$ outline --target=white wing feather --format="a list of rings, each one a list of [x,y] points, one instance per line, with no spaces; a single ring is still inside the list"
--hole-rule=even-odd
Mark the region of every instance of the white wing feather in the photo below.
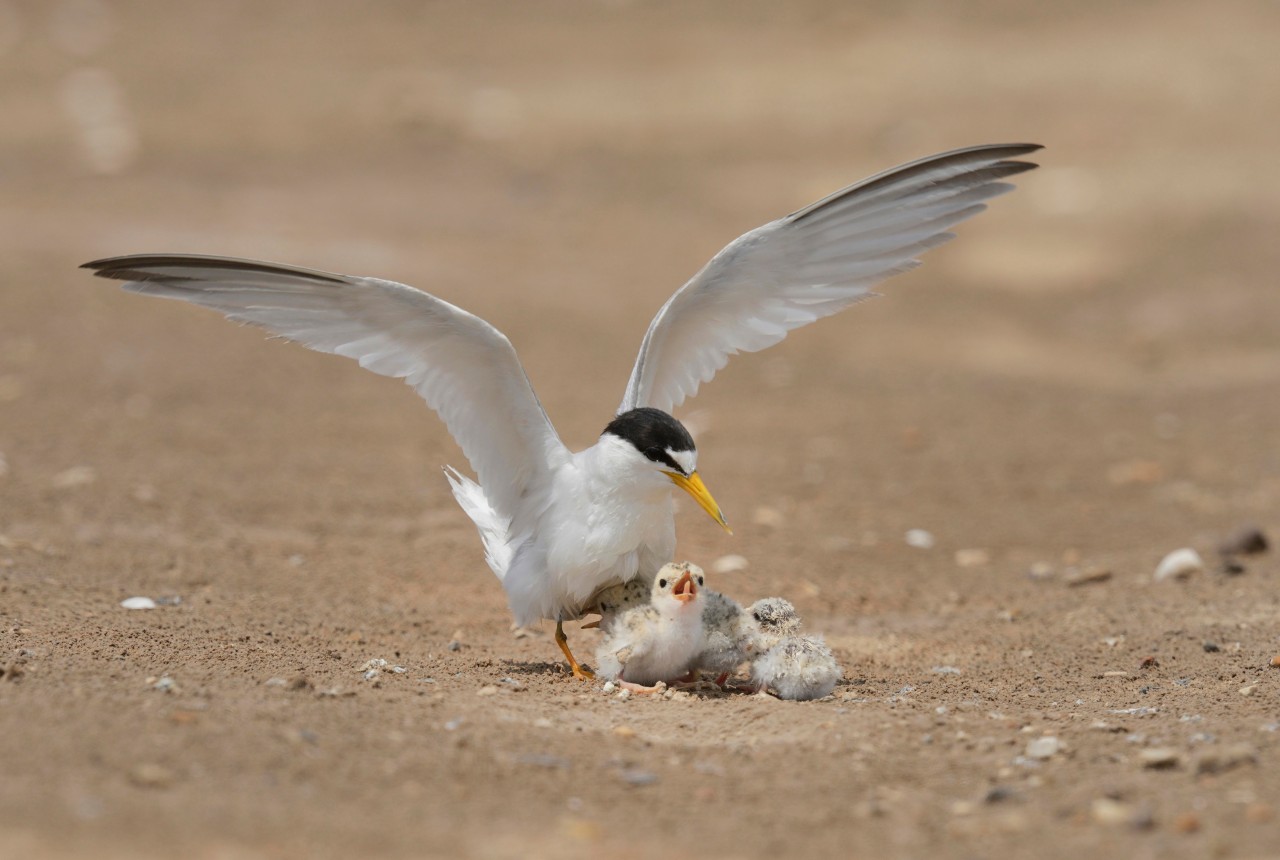
[[[384,376],[402,378],[438,412],[470,462],[492,507],[508,519],[515,517],[523,492],[552,466],[569,456],[542,408],[508,339],[489,323],[425,292],[392,281],[343,275],[240,259],[187,255],[117,257],[84,264],[98,276],[127,281],[123,287],[135,292],[183,300],[218,310],[233,320],[256,325],[316,350],[354,358],[367,369]]]
[[[871,177],[796,212],[747,233],[730,243],[668,301],[649,325],[618,412],[646,406],[669,412],[691,396],[737,353],[760,351],[782,340],[789,331],[835,313],[870,295],[872,287],[893,275],[916,267],[920,254],[953,238],[947,228],[984,210],[985,201],[1013,189],[1001,180],[1037,166],[1031,163],[1005,160],[1040,149],[1036,144],[977,146],[932,156]]]

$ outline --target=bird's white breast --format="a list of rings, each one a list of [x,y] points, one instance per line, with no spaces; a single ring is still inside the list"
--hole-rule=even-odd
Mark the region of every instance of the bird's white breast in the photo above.
[[[530,623],[540,618],[574,618],[594,592],[611,583],[628,581],[639,575],[647,578],[672,559],[675,547],[674,506],[670,481],[624,442],[606,434],[597,445],[578,453],[554,472],[535,522],[513,523],[513,532],[529,535],[517,550],[504,583],[517,623]]]

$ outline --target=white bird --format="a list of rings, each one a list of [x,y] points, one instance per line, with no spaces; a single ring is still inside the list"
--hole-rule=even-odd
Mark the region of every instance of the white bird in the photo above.
[[[684,562],[666,564],[658,572],[652,584],[650,600],[618,611],[607,611],[599,622],[603,637],[596,651],[598,670],[602,677],[616,681],[626,689],[644,693],[655,692],[657,682],[675,680],[689,671],[703,644],[703,587],[705,583],[703,571],[695,565]]]
[[[833,654],[821,638],[816,636],[792,634],[784,637],[751,663],[752,681],[758,690],[771,690],[780,698],[790,700],[806,700],[823,698],[832,692],[843,673]]]
[[[1012,189],[1006,179],[1036,166],[1014,159],[1040,148],[1030,144],[974,146],[929,157],[881,173],[743,235],[719,252],[659,310],[645,334],[618,412],[592,447],[569,452],[548,420],[508,339],[492,325],[430,294],[399,283],[240,259],[187,255],[140,255],[110,258],[83,264],[99,276],[125,281],[129,291],[198,303],[320,351],[352,357],[375,373],[405,379],[443,419],[477,475],[475,482],[451,470],[447,473],[458,502],[479,530],[488,563],[501,581],[518,624],[545,618],[557,621],[556,639],[577,677],[590,677],[571,654],[561,622],[578,617],[598,589],[652,574],[675,554],[672,484],[685,490],[726,530],[725,518],[697,472],[697,450],[688,432],[670,413],[739,352],[759,351],[780,341],[791,331],[867,298],[875,284],[918,265],[918,255],[953,238],[947,228],[984,210],[986,201]]]
[[[748,631],[744,639],[743,652],[750,657],[752,682],[757,691],[770,690],[783,699],[802,700],[821,698],[829,694],[842,676],[842,671],[833,654],[820,637],[800,634],[801,620],[792,603],[780,597],[759,599],[743,613]]]

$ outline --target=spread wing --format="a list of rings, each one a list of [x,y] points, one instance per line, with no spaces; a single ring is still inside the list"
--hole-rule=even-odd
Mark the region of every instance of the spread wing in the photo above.
[[[1036,164],[1010,160],[1041,148],[1034,144],[983,145],[934,155],[873,176],[783,218],[746,233],[725,247],[665,304],[652,321],[642,343],[619,412],[645,406],[669,412],[693,394],[737,353],[760,351],[782,340],[790,331],[837,312],[872,294],[871,289],[886,278],[919,265],[918,255],[953,238],[947,228],[986,209],[985,201],[1013,189],[1004,179],[1034,168]]]
[[[248,260],[189,255],[115,257],[83,264],[98,276],[125,281],[125,290],[187,301],[215,309],[233,320],[255,325],[316,350],[354,358],[364,367],[381,375],[404,379],[438,412],[470,462],[489,501],[499,513],[512,518],[529,483],[568,454],[542,408],[509,340],[489,323],[425,292],[392,281],[343,275]]]

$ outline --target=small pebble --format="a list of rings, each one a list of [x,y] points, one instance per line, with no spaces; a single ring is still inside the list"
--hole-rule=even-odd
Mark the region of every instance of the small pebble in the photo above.
[[[979,548],[958,549],[955,553],[955,563],[962,568],[973,568],[987,565],[990,561],[990,554],[987,550]]]
[[[120,606],[127,609],[134,610],[144,610],[157,608],[158,605],[152,598],[143,596],[130,597],[120,602]]]
[[[1244,765],[1255,764],[1257,760],[1257,753],[1252,747],[1246,744],[1235,744],[1224,748],[1203,753],[1196,762],[1196,774],[1215,774],[1231,770]]]
[[[97,481],[97,474],[95,468],[88,466],[76,466],[59,473],[52,478],[53,487],[59,489],[68,489],[89,485]]]
[[[658,781],[658,776],[654,773],[647,771],[636,769],[627,769],[620,772],[620,775],[623,781],[632,786],[640,787],[653,784]]]
[[[1181,548],[1166,555],[1157,566],[1154,575],[1155,581],[1163,581],[1171,579],[1183,579],[1194,573],[1203,571],[1205,567],[1203,560],[1195,550],[1190,548]]]
[[[175,680],[169,676],[162,676],[152,684],[154,689],[160,692],[169,693],[178,692],[179,688]]]
[[[1176,817],[1173,821],[1171,826],[1175,833],[1190,834],[1197,832],[1201,829],[1201,822],[1199,816],[1194,812],[1184,812]]]
[[[128,774],[129,780],[136,786],[143,788],[165,788],[171,785],[173,780],[173,775],[168,769],[160,765],[152,763],[141,763],[133,767]]]
[[[785,522],[785,518],[783,514],[775,508],[764,506],[760,506],[755,511],[753,515],[753,524],[768,528],[780,528]]]
[[[495,685],[485,685],[478,689],[476,695],[481,696],[490,696],[495,695],[498,691],[498,687]]]
[[[1028,577],[1034,580],[1044,580],[1052,578],[1055,572],[1053,565],[1044,561],[1036,561],[1030,567],[1027,573]]]
[[[604,693],[608,694],[614,692],[617,688],[613,681],[606,681],[604,684],[602,689]]]
[[[1203,651],[1207,653],[1217,653],[1221,651],[1220,645],[1210,641],[1205,641],[1203,644]]]
[[[1224,540],[1217,548],[1222,555],[1251,555],[1265,552],[1269,547],[1269,542],[1266,536],[1257,526],[1249,525],[1239,529]]]
[[[1181,758],[1178,752],[1171,748],[1151,748],[1140,751],[1138,759],[1143,768],[1154,769],[1171,769],[1177,767]]]
[[[267,679],[263,684],[268,687],[279,687],[283,688],[287,686],[288,682],[286,679],[277,677]]]
[[[1280,667],[1280,655],[1276,655],[1271,658],[1269,665],[1274,668]]]
[[[733,554],[718,557],[712,564],[711,568],[714,573],[721,574],[731,573],[745,570],[749,565],[748,561],[744,556]]]
[[[1245,810],[1245,819],[1251,823],[1266,823],[1271,821],[1274,817],[1274,810],[1269,804],[1262,802],[1255,802],[1248,805]]]
[[[1111,579],[1113,574],[1109,568],[1098,566],[1094,566],[1078,570],[1073,570],[1064,577],[1065,585],[1072,587],[1105,582]]]
[[[1134,809],[1129,805],[1110,798],[1096,798],[1091,805],[1091,815],[1096,822],[1106,825],[1123,825],[1131,822],[1134,817]]]
[[[934,536],[925,529],[914,528],[907,531],[903,537],[907,545],[915,548],[927,550],[933,548],[936,542]]]
[[[612,731],[615,736],[627,739],[634,738],[636,734],[635,730],[628,726],[620,725],[615,727]]]
[[[1039,760],[1047,760],[1062,750],[1062,745],[1058,738],[1053,736],[1032,739],[1026,746],[1025,754],[1027,758]]]

